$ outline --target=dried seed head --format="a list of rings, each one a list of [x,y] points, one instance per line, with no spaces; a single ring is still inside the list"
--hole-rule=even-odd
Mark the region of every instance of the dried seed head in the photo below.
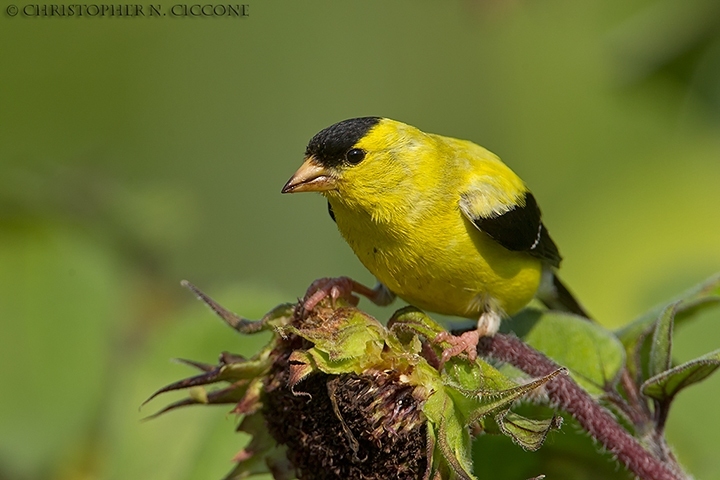
[[[414,387],[402,381],[396,372],[369,372],[361,374],[330,375],[322,373],[313,373],[293,389],[289,386],[287,365],[277,360],[268,377],[264,390],[263,415],[270,432],[277,442],[286,446],[289,460],[295,466],[298,479],[356,478],[369,479],[421,479],[427,470],[427,438],[424,415],[421,410],[421,402],[413,396]]]
[[[511,404],[559,374],[561,370],[520,386],[480,359],[472,361],[453,358],[441,368],[436,360],[443,347],[432,342],[443,329],[420,311],[409,306],[396,312],[386,328],[372,317],[342,302],[323,301],[308,313],[301,305],[279,305],[256,323],[229,312],[192,285],[191,289],[233,328],[244,335],[270,330],[273,334],[268,344],[250,359],[224,352],[217,366],[185,361],[202,373],[161,388],[152,397],[171,390],[192,389],[189,396],[164,408],[158,414],[191,404],[234,404],[233,413],[244,416],[237,429],[251,435],[251,442],[235,456],[236,466],[225,479],[238,480],[265,468],[278,480],[299,479],[473,479],[470,429],[480,431],[481,421],[489,415],[501,431],[529,450],[540,447],[548,431],[558,426],[554,420],[534,421],[510,412]],[[205,385],[225,384],[221,389],[205,390]]]

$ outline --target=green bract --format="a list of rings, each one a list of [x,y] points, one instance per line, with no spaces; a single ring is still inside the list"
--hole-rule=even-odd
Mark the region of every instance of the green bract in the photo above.
[[[428,342],[444,329],[420,311],[409,307],[396,313],[386,327],[362,311],[344,304],[336,308],[323,304],[307,315],[289,305],[278,306],[258,322],[249,322],[227,311],[192,286],[188,285],[233,328],[245,334],[271,329],[273,336],[269,343],[251,359],[225,353],[217,366],[185,361],[203,373],[169,385],[152,395],[188,387],[190,396],[163,409],[158,414],[189,404],[234,404],[233,413],[245,415],[238,429],[254,436],[250,444],[236,456],[237,466],[226,478],[234,479],[269,471],[278,479],[315,478],[312,468],[334,468],[338,476],[361,474],[366,478],[473,479],[470,435],[484,431],[486,420],[490,428],[497,429],[527,450],[540,448],[549,430],[560,427],[561,419],[531,420],[509,411],[514,402],[564,372],[562,368],[544,377],[518,385],[481,358],[472,362],[456,356],[440,369],[437,361],[445,345]],[[397,442],[408,458],[396,462]],[[205,385],[224,383],[223,388],[207,391]],[[391,455],[382,461],[382,452],[392,445]],[[313,441],[305,443],[298,440],[307,437]]]

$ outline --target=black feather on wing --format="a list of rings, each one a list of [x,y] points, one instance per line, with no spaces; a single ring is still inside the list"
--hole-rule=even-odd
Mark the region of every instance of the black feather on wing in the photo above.
[[[336,221],[334,213],[334,212],[331,205],[328,200],[327,204],[328,212],[331,218],[335,223]]]
[[[534,197],[530,192],[526,192],[524,205],[516,205],[511,209],[499,215],[489,216],[471,216],[467,208],[460,208],[468,219],[480,230],[504,247],[512,251],[525,251],[531,255],[541,259],[554,267],[559,267],[561,259],[558,249],[541,221],[541,212]],[[460,201],[462,206],[464,199]]]

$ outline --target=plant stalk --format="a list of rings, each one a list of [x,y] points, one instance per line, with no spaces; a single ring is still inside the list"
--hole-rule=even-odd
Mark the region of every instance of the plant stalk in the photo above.
[[[684,473],[677,463],[664,462],[654,456],[648,451],[615,420],[609,411],[599,404],[568,376],[558,376],[545,386],[550,402],[573,416],[586,431],[618,459],[631,472],[642,480],[687,480],[691,477]],[[478,344],[478,354],[511,364],[528,374],[535,377],[547,375],[559,368],[557,364],[516,337],[497,333],[494,337],[483,337]]]

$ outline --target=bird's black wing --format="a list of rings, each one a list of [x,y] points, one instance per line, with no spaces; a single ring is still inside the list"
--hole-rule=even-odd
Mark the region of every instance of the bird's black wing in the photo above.
[[[336,222],[335,215],[331,205],[328,200],[327,205],[328,213],[333,221]]]
[[[504,247],[512,251],[523,251],[544,261],[554,267],[559,267],[561,259],[558,249],[541,220],[541,212],[533,195],[526,191],[522,200],[512,205],[503,206],[500,213],[494,211],[484,215],[478,213],[474,203],[473,194],[464,194],[460,201],[460,208],[464,215],[480,230]]]

